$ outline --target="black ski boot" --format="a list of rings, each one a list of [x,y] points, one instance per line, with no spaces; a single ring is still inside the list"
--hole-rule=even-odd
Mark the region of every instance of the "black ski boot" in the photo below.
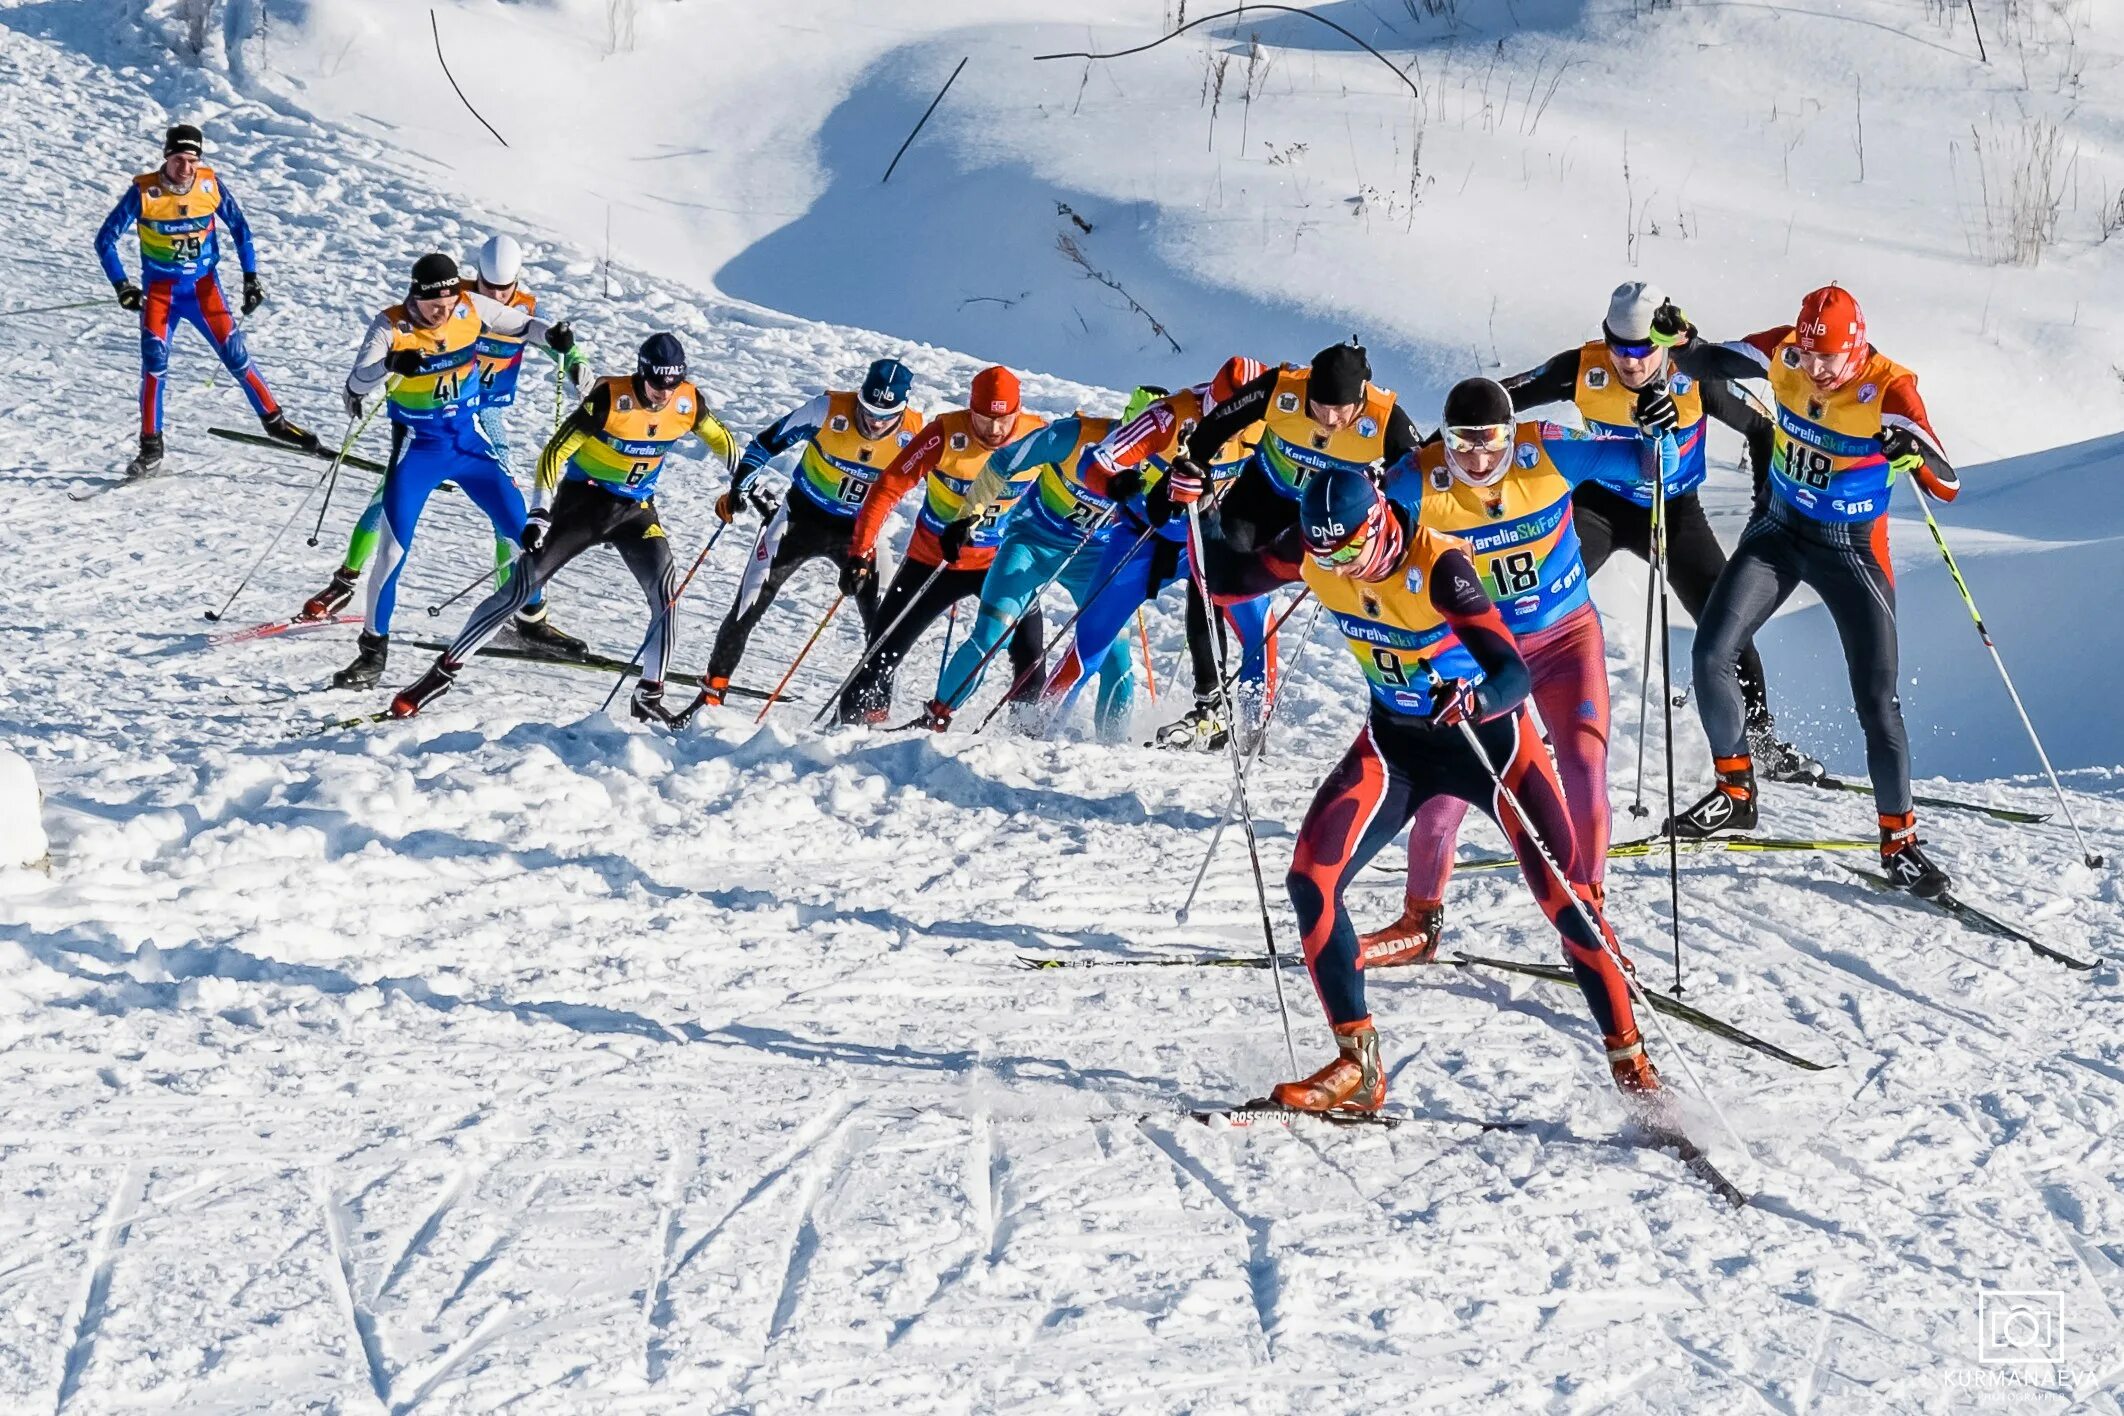
[[[419,680],[394,696],[390,709],[392,716],[401,719],[415,716],[430,703],[450,689],[461,666],[450,664],[445,656],[437,659]]]
[[[343,566],[334,572],[328,586],[306,601],[297,619],[301,621],[316,621],[329,618],[350,603],[361,572]]]
[[[691,709],[674,714],[664,704],[664,682],[644,679],[636,682],[629,706],[630,714],[634,719],[655,724],[674,730],[683,728],[691,716]]]
[[[1748,732],[1752,760],[1757,771],[1764,780],[1789,783],[1810,784],[1827,775],[1824,765],[1777,736],[1773,724],[1767,720],[1750,726]]]
[[[1916,837],[1915,812],[1897,816],[1884,814],[1879,817],[1881,836],[1881,862],[1892,884],[1921,899],[1932,899],[1944,893],[1950,884],[1950,877],[1921,850],[1922,844]]]
[[[307,452],[317,452],[321,450],[319,440],[316,435],[297,425],[287,418],[284,412],[276,411],[261,418],[262,427],[267,436]]]
[[[334,675],[333,687],[344,689],[372,689],[379,681],[387,666],[389,643],[389,636],[369,633],[365,630],[358,636],[358,653],[353,661]]]
[[[1703,839],[1722,834],[1734,834],[1752,830],[1758,821],[1757,792],[1750,758],[1717,758],[1718,781],[1712,790],[1678,817],[1670,818],[1661,829],[1661,835],[1671,834],[1679,839]]]
[[[1221,750],[1226,746],[1228,730],[1220,712],[1217,698],[1197,698],[1193,707],[1180,719],[1157,730],[1151,745],[1170,750],[1194,750],[1208,752]]]
[[[161,434],[143,434],[140,438],[138,454],[127,465],[125,475],[130,478],[145,478],[155,476],[160,472],[164,457],[164,440]]]
[[[545,605],[542,603],[532,609],[519,613],[513,621],[513,628],[518,638],[526,644],[557,657],[578,658],[588,650],[585,641],[557,629],[550,623]]]

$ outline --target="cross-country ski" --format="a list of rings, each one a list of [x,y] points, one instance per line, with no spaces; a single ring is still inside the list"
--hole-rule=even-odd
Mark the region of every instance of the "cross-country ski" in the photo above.
[[[721,0],[0,0],[0,279],[0,1412],[745,1413],[1894,1413],[2110,1410],[2120,1332],[2124,789],[2124,31],[2106,0],[1590,3],[1579,0],[918,5]]]

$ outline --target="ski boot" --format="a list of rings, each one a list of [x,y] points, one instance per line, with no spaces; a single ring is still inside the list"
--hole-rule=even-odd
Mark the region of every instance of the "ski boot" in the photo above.
[[[1623,1035],[1605,1039],[1607,1057],[1615,1085],[1628,1101],[1658,1096],[1663,1090],[1658,1073],[1647,1057],[1638,1030],[1633,1027]]]
[[[164,440],[162,434],[144,434],[140,436],[138,452],[125,468],[125,475],[129,478],[145,478],[157,475],[161,469],[164,457]]]
[[[395,696],[390,706],[392,716],[400,719],[413,717],[452,687],[459,667],[449,663],[446,657],[439,657],[421,678]]]
[[[1384,1105],[1386,1089],[1376,1032],[1370,1017],[1357,1022],[1333,1025],[1339,1052],[1337,1059],[1305,1079],[1279,1084],[1271,1091],[1270,1100],[1280,1106],[1309,1112],[1348,1111],[1375,1113]]]
[[[1359,968],[1406,964],[1426,964],[1434,962],[1442,931],[1443,917],[1442,904],[1409,899],[1399,920],[1379,930],[1359,936]]]
[[[1936,898],[1946,891],[1950,883],[1950,877],[1921,850],[1922,844],[1916,837],[1915,812],[1898,815],[1882,814],[1879,818],[1881,837],[1880,857],[1882,865],[1894,886],[1922,899]]]
[[[1777,738],[1773,725],[1767,721],[1749,726],[1748,735],[1752,761],[1764,780],[1809,785],[1827,775],[1825,765],[1800,751],[1790,743]]]
[[[516,636],[524,643],[555,656],[573,658],[580,657],[588,650],[585,641],[559,630],[550,624],[545,604],[540,603],[517,614],[512,623]]]
[[[334,675],[333,687],[345,689],[372,689],[379,681],[387,666],[389,643],[388,634],[373,634],[365,630],[358,636],[358,653],[353,661]]]
[[[297,617],[298,621],[315,621],[327,619],[350,603],[360,575],[359,571],[343,566],[334,572],[327,587],[308,599]]]
[[[938,699],[931,699],[925,704],[923,714],[912,726],[923,727],[934,733],[942,733],[948,730],[953,718],[953,710]]]
[[[723,707],[728,691],[729,679],[727,675],[710,674],[701,688],[691,711],[696,711],[703,707]]]
[[[1157,730],[1151,745],[1170,750],[1197,750],[1207,752],[1222,750],[1226,746],[1228,730],[1220,714],[1217,699],[1198,697],[1189,712],[1180,719]]]
[[[284,412],[277,411],[261,417],[261,423],[266,436],[307,452],[317,452],[321,450],[320,442],[316,435],[297,425],[287,418]]]
[[[637,720],[675,730],[683,727],[690,715],[690,709],[677,714],[672,713],[664,704],[664,685],[663,681],[642,679],[635,684],[629,706],[630,716]]]
[[[1721,834],[1745,832],[1754,828],[1758,820],[1757,794],[1751,758],[1744,756],[1729,758],[1716,758],[1717,786],[1681,815],[1669,819],[1662,827],[1661,834],[1670,834],[1680,839],[1702,839]]]

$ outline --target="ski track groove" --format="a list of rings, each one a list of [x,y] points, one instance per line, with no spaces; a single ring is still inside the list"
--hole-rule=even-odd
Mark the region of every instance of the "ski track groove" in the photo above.
[[[465,1296],[473,1285],[499,1261],[521,1230],[521,1224],[513,1222],[500,1228],[484,1253],[467,1266],[457,1285],[438,1308],[436,1315],[438,1319]],[[512,1207],[515,1214],[528,1214],[536,1211],[537,1203],[548,1182],[548,1177],[540,1175],[534,1181],[520,1202]]]
[[[484,1315],[471,1331],[449,1347],[404,1401],[390,1408],[391,1416],[404,1416],[417,1408],[466,1361],[488,1345],[496,1334],[505,1326],[511,1309],[506,1303],[497,1306]]]
[[[1798,1385],[1798,1392],[1792,1404],[1792,1416],[1807,1416],[1814,1399],[1816,1383],[1832,1333],[1833,1311],[1850,1284],[1848,1279],[1839,1279],[1832,1284],[1821,1305],[1819,1320]]]
[[[364,1364],[368,1387],[379,1408],[392,1413],[389,1378],[374,1315],[357,1298],[353,1262],[347,1239],[346,1214],[323,1171],[312,1171],[312,1188],[323,1218],[325,1236],[330,1252],[334,1295],[349,1330],[355,1336]]]
[[[378,1302],[388,1295],[435,1236],[447,1216],[480,1168],[460,1165],[455,1167],[440,1189],[435,1200],[423,1218],[401,1247],[398,1257],[374,1293],[371,1303]]]
[[[62,1412],[77,1391],[93,1353],[97,1331],[105,1311],[117,1255],[128,1238],[145,1189],[146,1171],[138,1162],[130,1162],[121,1170],[106,1205],[89,1253],[82,1292],[63,1330],[70,1330],[53,1407],[54,1414]]]
[[[1173,1132],[1146,1122],[1137,1127],[1186,1179],[1200,1187],[1235,1219],[1246,1239],[1248,1254],[1246,1272],[1261,1344],[1253,1353],[1257,1366],[1273,1365],[1275,1354],[1274,1328],[1278,1320],[1279,1273],[1272,1249],[1269,1220],[1250,1216],[1238,1203],[1227,1186],[1210,1173],[1207,1167],[1186,1154]]]

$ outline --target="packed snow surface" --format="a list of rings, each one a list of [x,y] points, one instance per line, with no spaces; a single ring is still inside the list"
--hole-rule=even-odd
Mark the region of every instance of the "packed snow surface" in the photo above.
[[[1289,1069],[1267,973],[1119,962],[1260,953],[1261,917],[1243,843],[1229,833],[1187,926],[1172,918],[1231,789],[1224,761],[1005,734],[816,733],[806,725],[858,647],[838,621],[764,727],[742,700],[673,739],[598,710],[609,681],[574,669],[482,661],[415,722],[320,732],[376,698],[323,691],[351,628],[217,645],[200,611],[221,601],[318,476],[316,465],[207,438],[248,415],[201,342],[175,342],[169,479],[94,496],[131,453],[137,332],[113,306],[0,321],[0,690],[6,739],[44,782],[52,873],[0,871],[0,1409],[12,1411],[2117,1411],[2124,1374],[2124,1043],[2116,965],[2077,974],[1856,880],[1823,855],[1682,861],[1685,998],[1828,1068],[1808,1073],[1674,1022],[1650,1044],[1673,1080],[1682,1049],[1749,1147],[1690,1114],[1753,1205],[1729,1212],[1667,1154],[1630,1146],[1582,1002],[1546,982],[1445,967],[1372,979],[1399,1130],[1212,1129],[1185,1114],[1259,1094]],[[1320,4],[1422,84],[1421,107],[1377,59],[1290,15],[1202,27],[1143,56],[1092,67],[1033,54],[1146,43],[1180,19],[1157,4],[443,3],[434,11],[455,75],[510,146],[494,144],[441,79],[425,6],[370,0],[0,4],[8,308],[103,297],[89,236],[171,118],[197,119],[257,226],[270,303],[245,323],[260,366],[295,415],[331,436],[351,343],[418,253],[519,232],[531,282],[610,370],[654,327],[681,333],[707,396],[745,433],[884,353],[904,354],[937,407],[989,358],[1018,363],[1035,409],[1108,408],[1139,378],[1200,379],[1231,349],[1293,360],[1358,329],[1426,427],[1441,389],[1472,368],[1520,368],[1593,333],[1605,290],[1634,269],[1671,287],[1713,334],[1778,323],[1805,288],[1838,275],[1861,291],[1881,346],[1916,368],[1970,493],[1939,514],[2097,852],[2124,851],[2118,249],[2097,219],[2124,183],[2117,17],[2095,4],[1978,3],[1988,66],[1958,5]],[[1919,790],[2041,812],[2057,806],[1915,510],[1894,527]],[[1924,831],[1971,899],[2084,957],[2124,955],[2115,870],[2086,868],[2067,829],[1931,810]],[[1310,793],[1360,721],[1348,656],[1299,611],[1276,736],[1251,785],[1274,929],[1296,947],[1279,882]],[[1762,638],[1783,723],[1840,771],[1862,766],[1829,627],[1804,596]],[[485,523],[447,494],[431,504],[402,594],[390,685],[410,680],[464,607],[427,616],[488,554]],[[2035,265],[1995,264],[1975,165],[2048,124],[2061,133],[2058,232]],[[1514,877],[1466,872],[1453,884],[1448,949],[1548,961],[1556,945]],[[1621,561],[1598,579],[1614,673],[1617,828],[1633,793],[1644,575]],[[284,618],[324,581],[366,488],[341,487],[316,550],[290,531],[228,623]],[[643,629],[632,578],[592,555],[556,582],[555,619],[619,655]],[[1610,871],[1612,914],[1649,982],[1673,985],[1664,861]],[[823,570],[799,578],[756,636],[738,682],[768,687],[833,598]],[[1871,833],[1865,798],[1770,786],[1767,831],[1838,838]],[[690,457],[667,468],[661,500],[683,561],[708,536],[720,472]],[[737,532],[687,597],[680,665],[697,669],[734,587]],[[1180,620],[1170,596],[1148,622],[1165,719],[1180,711]],[[888,185],[876,178],[960,55],[974,58]],[[1302,972],[1285,974],[1305,1066],[1329,1046]],[[1351,895],[1366,925],[1397,912],[1400,875],[1382,868]],[[1184,349],[1056,251],[1070,234]],[[1722,466],[1706,499],[1730,544],[1746,485]],[[1701,787],[1703,740],[1680,709],[1678,791]],[[527,444],[550,413],[535,364],[513,424]],[[910,710],[937,671],[934,635],[901,674]]]

